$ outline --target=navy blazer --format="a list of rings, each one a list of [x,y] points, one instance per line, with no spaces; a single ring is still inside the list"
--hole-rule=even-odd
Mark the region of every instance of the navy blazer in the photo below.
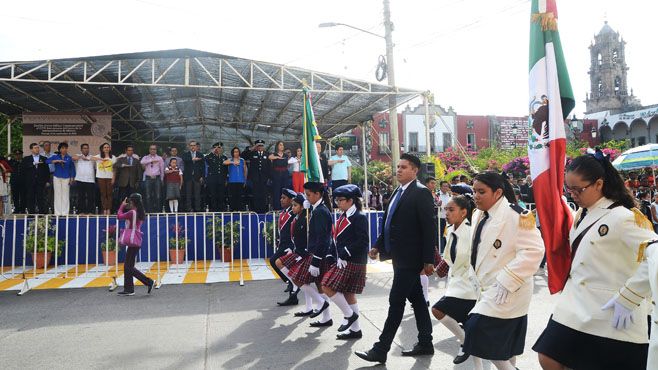
[[[294,246],[294,252],[301,256],[305,256],[308,254],[307,247],[307,239],[306,210],[305,210],[293,219],[295,220],[291,221],[291,230],[292,238]]]
[[[311,263],[314,267],[319,267],[324,257],[325,257],[330,253],[330,249],[332,237],[332,217],[328,208],[322,203],[314,208],[311,215],[309,223],[309,232],[308,245],[307,249],[309,253],[313,254],[313,259]]]
[[[290,249],[294,248],[291,231],[291,224],[295,217],[290,206],[279,214],[278,224],[279,232],[279,241],[278,248],[281,250]]]
[[[345,219],[347,221],[341,221],[341,217],[338,218],[335,228],[335,253],[341,259],[354,263],[363,264],[367,263],[367,255],[369,246],[368,229],[368,224],[367,217],[358,210]]]

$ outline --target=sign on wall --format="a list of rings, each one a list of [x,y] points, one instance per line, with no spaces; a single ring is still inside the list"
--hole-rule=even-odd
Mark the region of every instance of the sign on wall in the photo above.
[[[69,146],[69,153],[79,153],[81,143],[89,144],[91,154],[98,154],[100,145],[106,142],[111,143],[111,114],[101,113],[23,113],[23,151],[26,156],[29,152],[29,145],[34,142],[42,146],[44,141],[50,141],[54,152],[60,142],[67,142]]]

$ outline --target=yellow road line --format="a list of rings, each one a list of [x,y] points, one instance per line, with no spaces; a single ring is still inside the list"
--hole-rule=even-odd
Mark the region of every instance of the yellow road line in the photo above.
[[[190,265],[183,281],[183,284],[202,284],[206,283],[208,274],[208,270],[212,261],[208,260],[204,261],[198,261]],[[196,266],[197,271],[194,270]]]
[[[229,282],[235,282],[240,281],[240,268],[242,267],[243,271],[243,275],[244,281],[249,281],[253,279],[251,272],[249,268],[248,260],[234,260],[230,263],[229,276]]]
[[[35,290],[46,289],[56,289],[62,286],[75,279],[77,277],[65,277],[69,274],[74,274],[76,271],[76,267],[68,269],[67,273],[62,273],[54,277],[34,288]],[[85,265],[81,265],[77,267],[78,274],[83,274],[87,271],[88,267]]]

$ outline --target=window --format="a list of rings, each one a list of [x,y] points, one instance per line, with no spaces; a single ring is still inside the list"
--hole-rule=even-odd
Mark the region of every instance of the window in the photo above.
[[[452,147],[452,135],[449,133],[443,133],[443,147],[444,151],[447,149]]]
[[[602,61],[602,56],[599,52],[598,54],[597,61],[598,61],[598,65],[601,66],[603,64]]]
[[[409,135],[409,146],[408,151],[411,152],[418,152],[418,133],[416,132],[410,132]]]
[[[472,150],[475,150],[476,148],[476,141],[475,134],[473,133],[468,133],[467,136],[467,147]]]
[[[390,153],[389,134],[388,132],[379,132],[379,153],[382,154],[386,154]]]
[[[637,138],[638,142],[638,146],[641,146],[646,144],[646,137],[644,136],[642,136]]]
[[[467,120],[466,127],[468,129],[473,129],[474,127],[474,122],[471,120]]]
[[[618,60],[618,50],[614,49],[616,50],[613,50],[612,55],[612,62],[613,64],[617,64]]]
[[[636,146],[635,142],[636,144],[636,139],[634,138],[632,138],[630,139],[631,143],[631,147],[635,147]]]
[[[604,87],[602,82],[601,79],[598,79],[597,88],[599,96],[603,96]]]
[[[615,95],[619,95],[620,93],[621,84],[621,80],[619,76],[615,77],[615,85],[614,87]]]
[[[430,132],[430,150],[433,154],[434,153],[436,148],[435,141],[435,134],[434,132]]]

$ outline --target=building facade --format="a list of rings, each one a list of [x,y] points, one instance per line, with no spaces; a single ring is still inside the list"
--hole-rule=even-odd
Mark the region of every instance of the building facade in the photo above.
[[[446,110],[437,104],[429,105],[429,112],[430,124],[429,133],[427,133],[425,121],[426,119],[424,104],[421,104],[413,108],[407,106],[402,114],[404,118],[405,125],[404,130],[404,140],[400,139],[404,146],[404,152],[413,153],[424,155],[427,151],[426,141],[429,134],[430,148],[430,152],[433,153],[441,152],[454,146],[456,127],[456,116],[451,107]]]
[[[371,123],[368,125],[366,135],[366,150],[368,154],[368,160],[374,160],[386,162],[391,162],[391,133],[389,116],[388,112],[384,112],[375,114]],[[398,113],[398,136],[401,144],[403,142],[405,122],[403,114]],[[356,140],[359,144],[359,151],[362,139],[361,128],[357,127],[352,132]],[[355,155],[361,156],[360,152]]]

